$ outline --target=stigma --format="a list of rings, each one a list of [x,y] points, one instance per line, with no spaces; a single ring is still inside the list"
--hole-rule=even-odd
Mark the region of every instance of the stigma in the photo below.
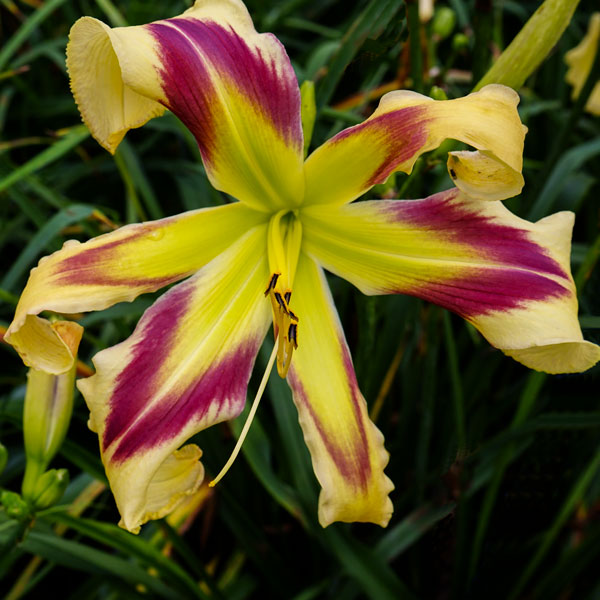
[[[301,245],[302,229],[300,221],[292,211],[281,211],[272,217],[269,224],[268,239],[268,254],[271,273],[264,295],[270,299],[272,309],[274,333],[277,345],[277,369],[280,377],[285,378],[289,369],[294,351],[298,346],[298,325],[299,319],[291,307],[292,297],[292,288]]]

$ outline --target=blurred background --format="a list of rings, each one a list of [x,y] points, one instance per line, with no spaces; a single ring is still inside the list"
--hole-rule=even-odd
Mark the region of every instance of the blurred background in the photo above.
[[[319,526],[316,516],[318,489],[287,385],[274,374],[239,460],[215,490],[203,489],[171,517],[145,525],[137,538],[116,527],[119,517],[105,479],[95,436],[87,427],[88,410],[78,392],[68,436],[51,466],[69,470],[70,483],[61,501],[32,520],[15,520],[6,506],[0,512],[0,594],[8,598],[171,598],[398,599],[527,598],[600,599],[600,445],[599,366],[578,375],[552,376],[529,371],[489,345],[472,327],[448,312],[407,296],[365,297],[345,281],[329,278],[354,360],[359,383],[391,456],[386,472],[395,484],[393,518],[387,529],[365,524]],[[114,26],[142,24],[181,13],[191,2],[126,0],[0,0],[0,331],[5,331],[29,272],[41,257],[58,249],[67,238],[85,240],[122,225],[231,201],[209,185],[193,137],[171,113],[129,133],[113,158],[88,135],[70,93],[63,56],[70,26],[82,15],[94,16]],[[387,90],[408,89],[451,98],[468,94],[541,3],[532,1],[472,0],[436,1],[431,15],[402,0],[249,0],[247,4],[258,31],[273,31],[285,45],[300,81],[315,81],[317,114],[311,150],[345,127],[364,121]],[[534,220],[562,209],[577,213],[571,265],[579,290],[581,324],[586,338],[600,344],[600,234],[600,120],[575,103],[565,79],[565,53],[581,41],[598,2],[582,0],[554,49],[520,89],[520,116],[529,129],[524,148],[524,193],[505,204],[521,217]],[[22,430],[26,369],[10,346],[0,343],[0,440],[8,452],[0,488],[19,492],[25,464]],[[93,354],[126,338],[156,294],[80,318],[86,329],[80,351],[79,375],[89,374]],[[368,198],[419,198],[450,187],[444,152],[435,151],[419,159],[411,175],[399,174],[369,192]],[[215,475],[229,456],[244,416],[234,423],[218,425],[196,436],[208,473]],[[249,389],[255,391],[270,351],[263,347]]]

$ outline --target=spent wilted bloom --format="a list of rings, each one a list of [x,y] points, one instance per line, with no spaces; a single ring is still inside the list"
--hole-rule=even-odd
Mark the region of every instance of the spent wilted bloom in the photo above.
[[[98,433],[102,458],[122,518],[121,525],[134,532],[146,521],[166,514],[185,495],[197,489],[204,476],[197,445],[181,445],[200,430],[241,413],[255,357],[272,322],[275,334],[278,373],[288,380],[321,491],[318,516],[323,527],[334,521],[367,521],[386,526],[393,510],[388,495],[394,486],[383,472],[388,460],[381,433],[370,420],[323,268],[348,280],[366,294],[404,293],[432,301],[466,318],[497,348],[529,367],[554,373],[584,371],[600,358],[600,347],[583,340],[577,317],[577,300],[568,262],[573,215],[564,211],[532,224],[511,214],[499,200],[520,192],[524,130],[517,113],[518,94],[494,84],[464,98],[438,102],[407,90],[388,93],[370,118],[339,133],[304,159],[299,87],[288,57],[273,34],[257,34],[245,6],[238,0],[200,0],[181,16],[141,26],[112,28],[93,18],[82,17],[71,29],[67,62],[73,92],[84,120],[99,143],[113,153],[127,131],[170,109],[195,135],[210,182],[238,201],[152,222],[129,225],[81,244],[72,240],[33,270],[6,338],[18,349],[26,363],[59,374],[70,367],[74,356],[54,326],[37,316],[44,309],[68,314],[102,309],[181,280],[146,311],[129,339],[94,356],[96,374],[78,382],[91,413],[90,426]],[[421,200],[353,201],[396,171],[410,172],[417,158],[451,137],[477,149],[450,155],[448,168],[456,187]]]

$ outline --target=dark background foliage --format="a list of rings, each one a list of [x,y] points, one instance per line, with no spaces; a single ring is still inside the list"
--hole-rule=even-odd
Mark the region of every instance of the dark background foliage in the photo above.
[[[110,492],[94,481],[105,481],[94,435],[86,428],[87,408],[78,396],[68,438],[52,465],[69,468],[72,481],[59,507],[39,516],[25,534],[0,512],[0,589],[9,598],[47,596],[82,598],[337,598],[474,598],[600,599],[600,476],[598,387],[600,366],[578,375],[552,376],[531,372],[488,345],[471,327],[443,310],[408,297],[364,297],[344,281],[329,278],[355,361],[358,380],[392,457],[386,472],[395,483],[393,519],[386,531],[372,525],[333,525],[323,531],[316,521],[317,486],[287,386],[274,375],[241,457],[222,483],[206,500],[186,533],[162,521],[146,525],[137,539],[115,527],[118,517]],[[170,113],[129,134],[113,158],[82,129],[65,73],[64,50],[70,25],[82,15],[93,15],[113,25],[138,24],[179,14],[189,3],[97,0],[0,0],[0,325],[7,327],[31,266],[69,238],[87,239],[108,230],[95,209],[117,224],[152,219],[230,201],[208,184],[193,138]],[[406,5],[400,0],[343,1],[253,0],[247,3],[259,31],[272,31],[284,42],[300,80],[316,81],[318,116],[311,148],[370,114],[386,85],[429,92],[435,84],[451,98],[467,94],[540,3],[454,0],[436,3],[437,11],[451,9],[457,21],[443,30],[442,15],[421,28],[422,72],[410,52]],[[586,338],[600,343],[599,202],[600,120],[575,109],[565,80],[564,54],[582,38],[595,3],[582,1],[559,43],[521,90],[521,117],[529,129],[525,146],[525,190],[506,204],[520,216],[534,220],[563,208],[577,212],[572,267],[579,287],[581,322]],[[21,415],[26,371],[11,347],[0,344],[0,438],[10,454],[0,485],[18,492],[24,467]],[[127,337],[153,297],[147,296],[80,319],[86,330],[79,358],[89,365],[92,354]],[[368,196],[418,198],[451,186],[441,152],[420,158],[411,176],[400,175]],[[227,458],[235,440],[226,424],[197,435],[209,473],[216,473]],[[66,511],[75,498],[99,485],[81,518]],[[269,351],[263,348],[254,378],[259,379]]]

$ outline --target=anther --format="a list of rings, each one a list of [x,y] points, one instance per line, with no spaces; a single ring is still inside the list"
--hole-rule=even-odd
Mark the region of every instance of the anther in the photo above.
[[[281,278],[282,271],[273,269],[265,295],[270,298],[273,312],[273,324],[276,341],[276,354],[277,370],[281,378],[286,377],[291,364],[293,352],[298,346],[297,340],[298,332],[298,317],[289,307],[293,291],[286,284],[287,274],[284,270]]]
[[[278,279],[280,275],[280,273],[273,273],[272,275],[267,289],[265,290],[264,295],[266,297],[268,296],[270,291],[275,288]]]
[[[293,323],[292,322],[289,326],[288,331],[288,338],[289,342],[293,344],[293,345],[296,350],[298,346],[297,343],[297,324]]]
[[[282,310],[285,314],[289,314],[287,304],[284,300],[279,292],[274,292],[274,296],[277,302]]]

